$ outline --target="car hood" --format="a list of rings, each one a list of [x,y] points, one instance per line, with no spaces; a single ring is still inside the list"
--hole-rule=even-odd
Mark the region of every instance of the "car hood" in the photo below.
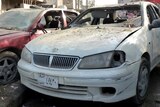
[[[40,53],[55,54],[68,55],[72,55],[81,57],[97,53],[105,52],[107,51],[114,50],[121,42],[123,40],[130,34],[135,31],[139,29],[140,28],[132,28],[112,27],[97,27],[93,26],[95,27],[91,27],[73,28],[65,30],[59,31],[39,37],[36,39],[30,42],[26,47],[33,53],[35,52]]]
[[[19,33],[21,31],[10,30],[0,29],[0,36],[11,35],[9,34]]]

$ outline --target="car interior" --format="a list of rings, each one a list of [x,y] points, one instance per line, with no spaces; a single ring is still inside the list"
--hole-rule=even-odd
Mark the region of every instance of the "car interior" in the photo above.
[[[92,25],[107,24],[116,24],[124,22],[126,22],[124,23],[128,22],[132,23],[133,21],[133,19],[139,20],[142,18],[136,18],[140,16],[141,16],[140,13],[140,8],[138,6],[134,6],[134,8],[128,7],[123,7],[125,8],[121,7],[113,8],[106,9],[92,10],[82,17],[76,22],[76,24],[83,25]]]
[[[45,28],[53,28],[58,29],[62,27],[63,22],[62,18],[62,14],[61,11],[54,11],[46,13],[44,17],[45,17],[45,19],[46,23]]]

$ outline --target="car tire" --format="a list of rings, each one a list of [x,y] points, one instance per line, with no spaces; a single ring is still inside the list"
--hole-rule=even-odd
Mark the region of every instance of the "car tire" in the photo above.
[[[139,105],[143,104],[145,99],[147,95],[149,82],[150,68],[148,60],[146,58],[142,58],[141,60],[141,64],[140,65],[138,78],[136,90],[136,94],[133,98],[133,103]]]
[[[17,80],[18,80],[19,75],[18,72],[17,67],[17,63],[19,59],[17,55],[14,53],[9,51],[5,51],[5,52],[0,53],[0,85],[3,85],[11,83]]]

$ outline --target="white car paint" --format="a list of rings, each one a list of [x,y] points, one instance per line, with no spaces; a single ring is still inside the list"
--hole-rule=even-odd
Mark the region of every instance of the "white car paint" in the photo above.
[[[18,68],[21,78],[21,82],[26,86],[34,90],[47,95],[63,98],[77,100],[108,102],[106,103],[121,101],[125,99],[130,98],[136,95],[137,93],[136,87],[138,87],[137,83],[139,79],[138,80],[139,72],[141,65],[142,57],[145,57],[150,65],[150,71],[160,62],[160,37],[159,28],[148,30],[149,23],[146,6],[151,5],[155,6],[154,4],[147,2],[137,2],[141,6],[142,16],[142,26],[136,27],[124,27],[116,26],[118,27],[103,25],[98,25],[82,27],[77,27],[61,31],[54,32],[54,34],[47,34],[35,39],[26,45],[26,48],[23,50],[21,59],[18,63]],[[122,51],[126,54],[124,63],[117,67],[110,68],[92,69],[79,69],[79,66],[86,56],[95,55],[101,53],[110,52],[113,51]],[[54,68],[51,67],[53,57],[73,58],[77,57],[77,60],[71,68],[62,69],[57,66]],[[54,78],[55,77],[59,79],[52,82],[57,85],[54,87],[48,87],[42,83],[46,80],[44,80],[37,77],[40,73],[41,78],[45,77],[46,75]],[[45,59],[35,63],[35,58],[34,60],[33,55],[40,55],[47,56],[48,60],[49,66],[41,66],[45,61]],[[104,92],[103,89],[106,89],[106,87],[108,92]],[[64,59],[60,59],[62,63]]]
[[[43,52],[44,53],[57,54],[61,54],[65,51],[65,55],[73,55],[77,56],[82,57],[93,54],[103,52],[105,52],[105,50],[109,51],[115,49],[118,44],[127,36],[131,33],[141,28],[137,27],[139,28],[128,28],[112,27],[108,28],[102,25],[101,26],[103,27],[97,28],[97,26],[91,27],[74,28],[65,30],[58,32],[54,33],[51,35],[46,34],[46,35],[33,41],[26,45],[29,47],[32,47],[33,45],[37,48],[31,48],[30,51],[39,53]],[[111,45],[107,45],[111,43],[113,44]],[[57,51],[54,50],[57,49]],[[118,33],[119,35],[116,34]]]

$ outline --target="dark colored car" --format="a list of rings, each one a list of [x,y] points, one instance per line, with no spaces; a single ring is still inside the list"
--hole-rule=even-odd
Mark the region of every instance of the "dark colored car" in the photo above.
[[[17,79],[18,75],[17,68],[17,63],[20,57],[21,51],[25,44],[29,42],[29,41],[42,34],[57,29],[61,28],[66,27],[68,23],[78,15],[78,12],[72,10],[54,9],[24,9],[21,8],[17,9],[13,9],[6,12],[0,15],[0,84],[5,84],[10,83]]]

